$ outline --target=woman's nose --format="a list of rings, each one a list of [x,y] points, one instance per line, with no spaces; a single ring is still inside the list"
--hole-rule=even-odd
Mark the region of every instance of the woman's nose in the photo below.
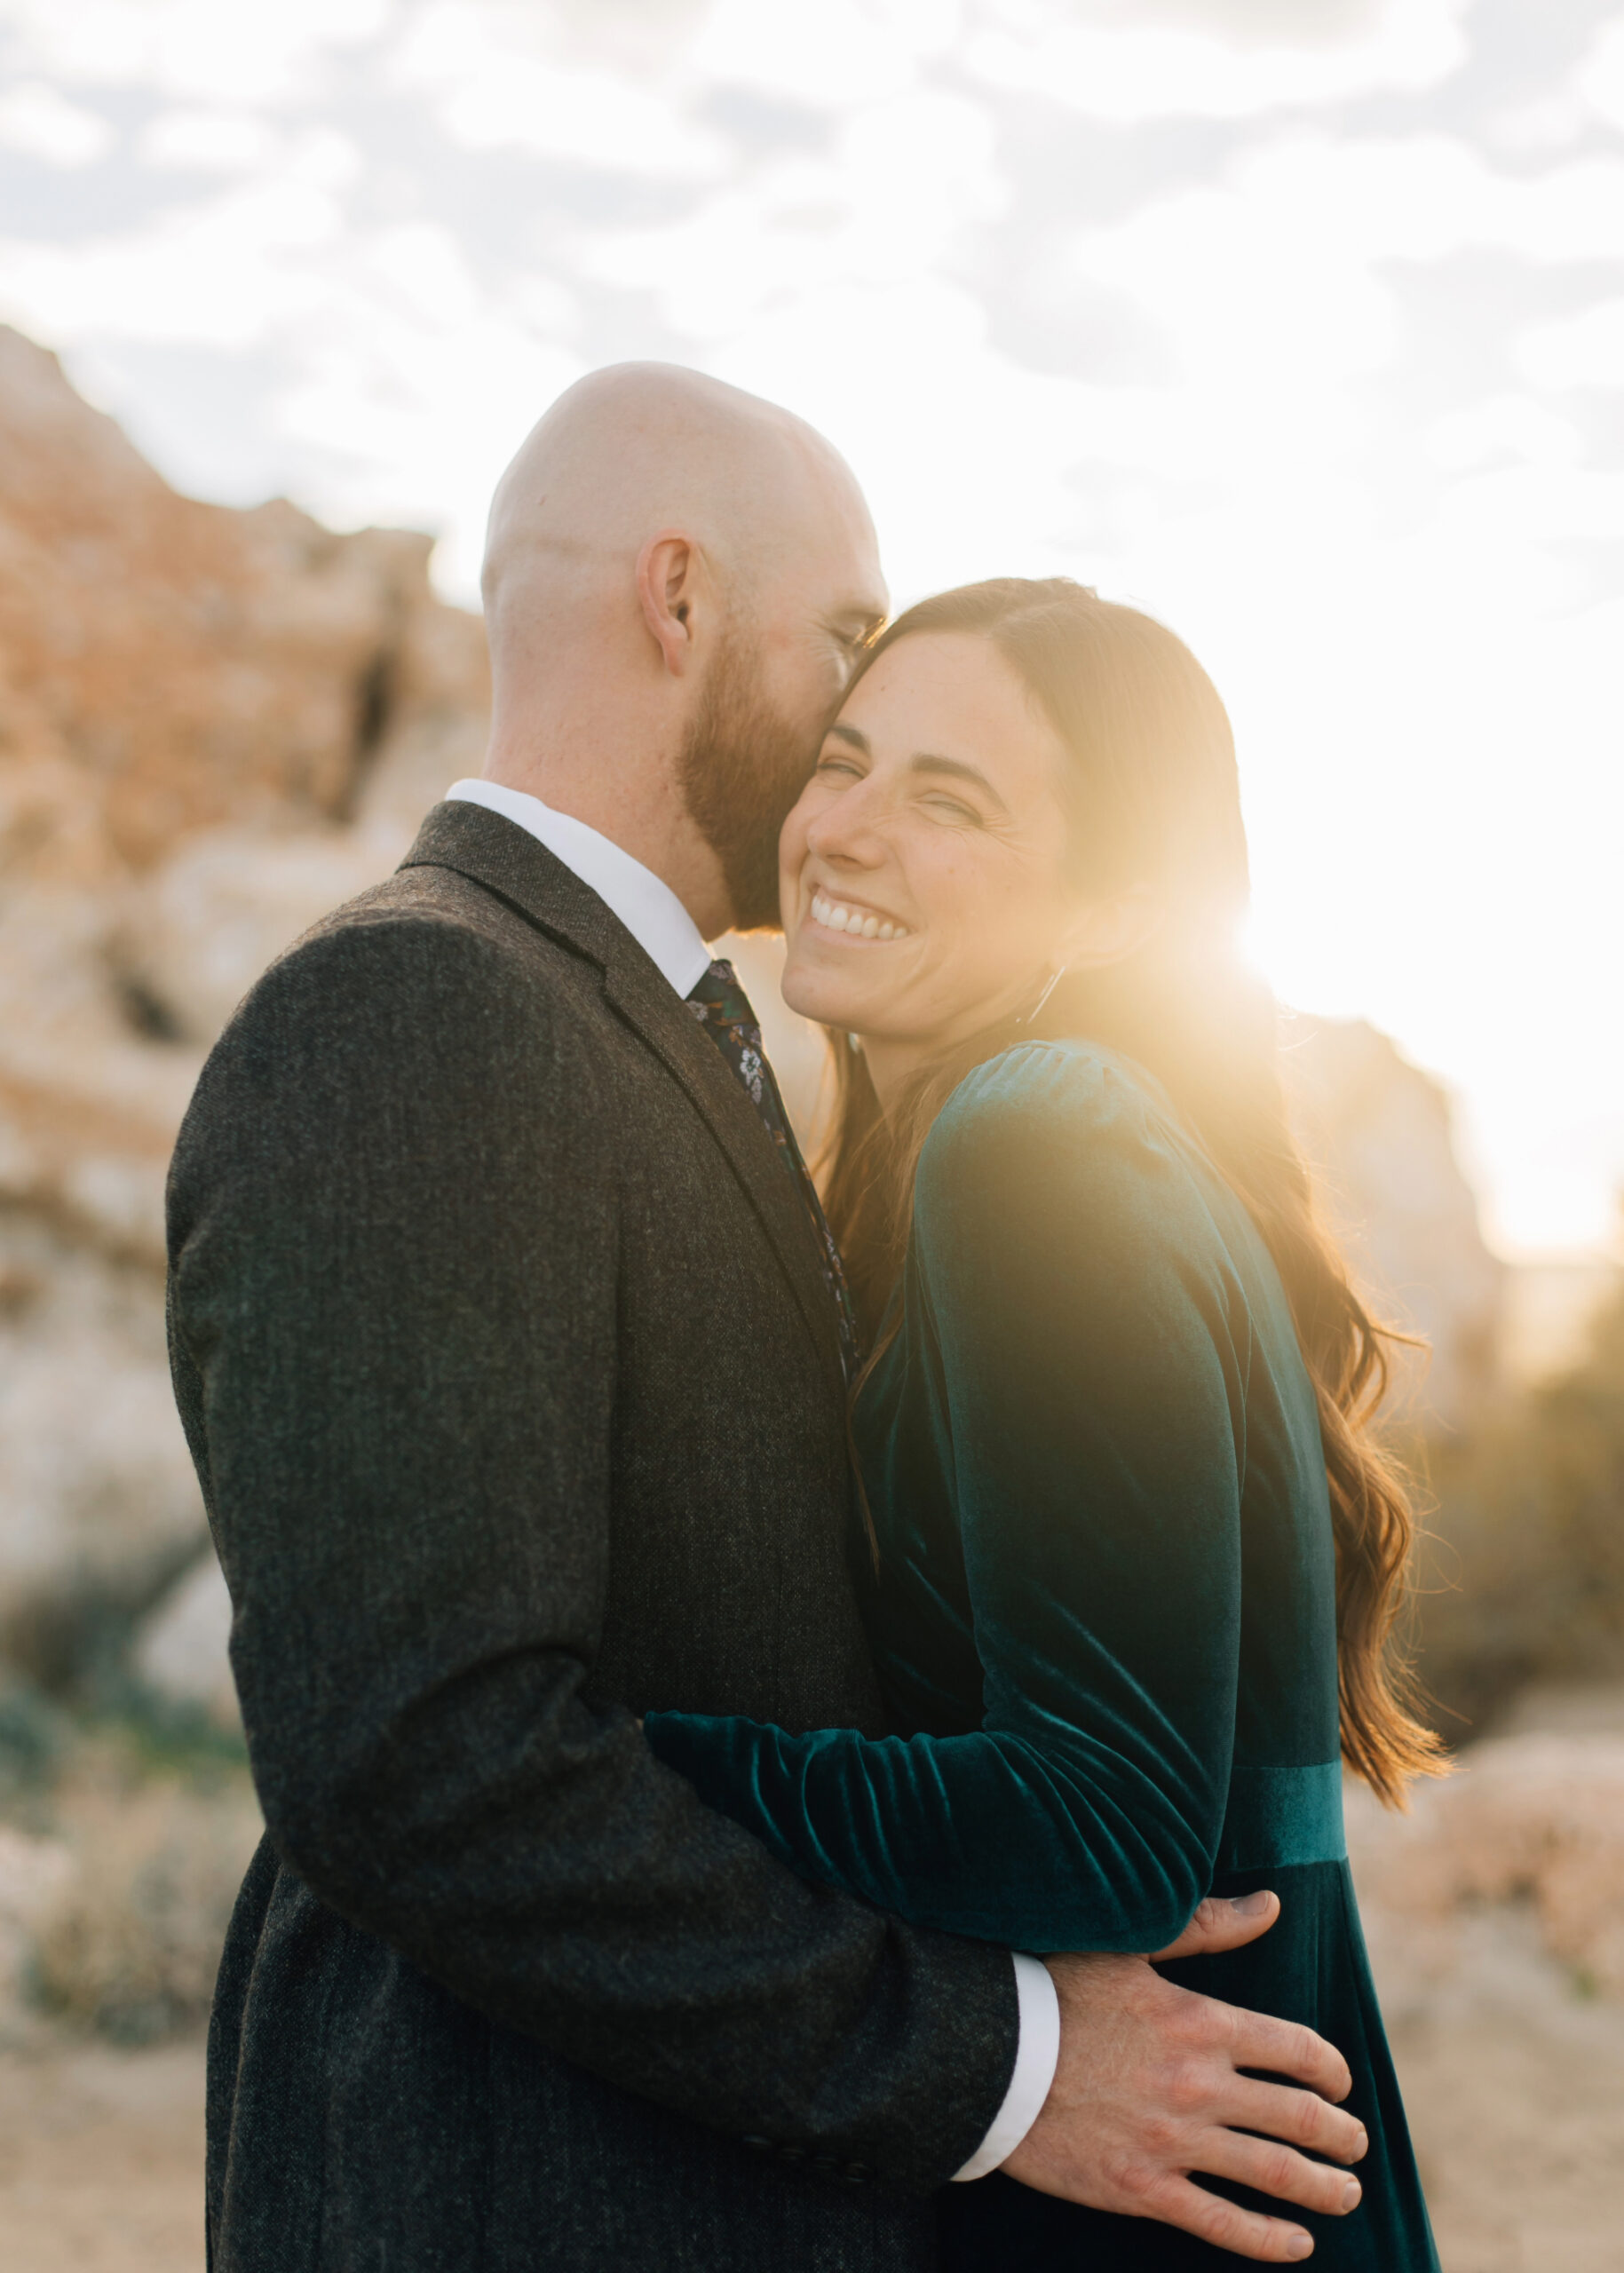
[[[812,820],[807,828],[807,843],[812,853],[831,863],[872,868],[885,858],[884,842],[878,825],[882,817],[874,798],[867,794],[866,785],[858,785],[847,790]]]

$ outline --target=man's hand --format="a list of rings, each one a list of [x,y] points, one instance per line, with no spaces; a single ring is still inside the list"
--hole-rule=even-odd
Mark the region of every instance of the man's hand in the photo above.
[[[1335,2106],[1351,2087],[1343,2057],[1309,2029],[1225,2005],[1164,1982],[1146,1958],[1061,1954],[1046,1960],[1059,1998],[1062,2037],[1055,2080],[1037,2122],[1002,2169],[1032,2188],[1113,2213],[1160,2220],[1244,2257],[1268,2262],[1299,2261],[1312,2253],[1312,2238],[1299,2224],[1248,2212],[1192,2182],[1192,2172],[1218,2176],[1327,2214],[1356,2207],[1361,2190],[1346,2171],[1310,2159],[1299,2148],[1347,2165],[1362,2158],[1368,2142],[1362,2125]],[[1241,1946],[1269,1928],[1279,1913],[1279,1901],[1269,1894],[1244,1898],[1251,1907],[1217,1900],[1204,1902],[1179,1941],[1156,1955],[1159,1962]],[[1245,2068],[1295,2077],[1305,2089],[1261,2082],[1239,2072]]]

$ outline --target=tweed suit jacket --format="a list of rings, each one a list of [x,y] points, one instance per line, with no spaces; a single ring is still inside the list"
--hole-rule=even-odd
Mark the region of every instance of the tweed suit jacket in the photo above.
[[[878,1700],[845,1567],[848,1471],[833,1312],[800,1202],[740,1083],[620,922],[547,851],[500,815],[460,803],[436,807],[398,875],[320,923],[261,979],[212,1053],[181,1132],[170,1178],[170,1346],[176,1390],[234,1603],[233,1659],[267,1834],[242,1890],[222,1968],[210,2043],[208,2230],[214,2273],[714,2273],[925,2271],[936,2261],[930,2194],[975,2149],[1008,2088],[1019,2024],[1007,1955],[899,1922],[794,1876],[651,1755],[635,1716],[658,1707],[758,1715],[793,1729],[878,1725]]]

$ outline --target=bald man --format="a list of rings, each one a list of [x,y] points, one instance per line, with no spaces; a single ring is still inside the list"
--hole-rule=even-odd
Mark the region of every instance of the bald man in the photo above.
[[[170,1342],[176,1389],[234,1602],[233,1659],[267,1835],[242,1887],[222,1968],[210,2047],[208,2227],[213,2273],[864,2273],[936,2267],[931,2190],[1000,2166],[1052,2192],[1192,2223],[1177,2190],[1242,2107],[1237,2068],[1287,2069],[1334,2096],[1346,2074],[1324,2046],[1186,1994],[1130,1959],[1056,1965],[908,1927],[790,1874],[648,1753],[638,1715],[654,1706],[879,1730],[882,1711],[844,1565],[850,1322],[820,1214],[714,936],[775,919],[776,836],[886,595],[864,500],[828,445],[787,413],[689,373],[639,365],[594,375],[554,406],[505,474],[493,508],[486,577],[495,711],[485,777],[456,785],[395,878],[320,923],[259,982],[210,1058],[179,1139],[170,1184]],[[1288,2228],[1206,2196],[1208,2236],[1258,2257],[1287,2257]],[[1324,2098],[1279,2092],[1280,2137],[1312,2138]],[[1215,1906],[1186,1946],[1227,1947],[1261,1928]]]

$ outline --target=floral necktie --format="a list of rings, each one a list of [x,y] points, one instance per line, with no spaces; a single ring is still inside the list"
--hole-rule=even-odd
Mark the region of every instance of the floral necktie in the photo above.
[[[839,1252],[787,1114],[776,1079],[763,1049],[761,1031],[756,1015],[730,962],[717,959],[686,998],[688,1008],[712,1036],[725,1060],[741,1080],[798,1191],[816,1239],[824,1277],[836,1306],[843,1369],[848,1385],[854,1380],[860,1365],[855,1316]]]

